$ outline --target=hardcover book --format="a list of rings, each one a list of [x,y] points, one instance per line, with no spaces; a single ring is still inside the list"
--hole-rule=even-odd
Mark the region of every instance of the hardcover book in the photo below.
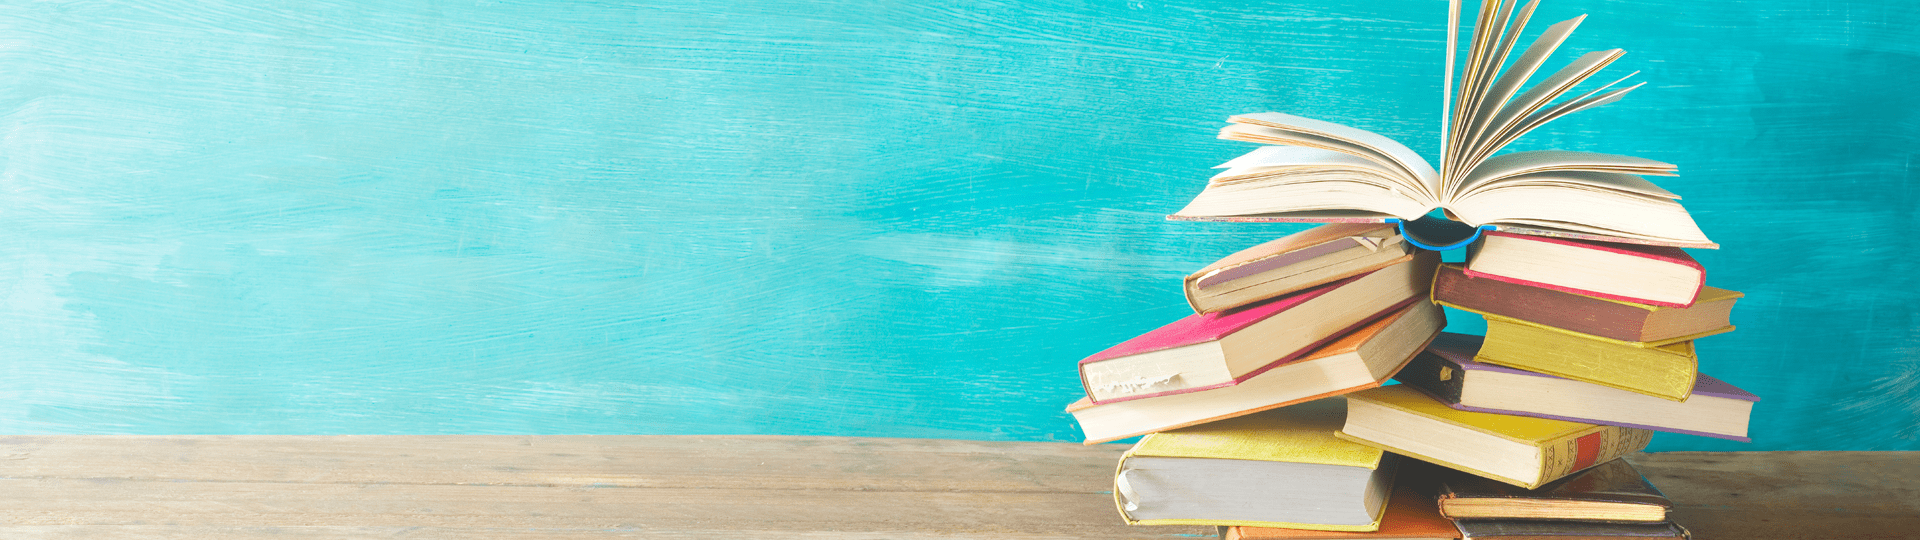
[[[1115,501],[1129,525],[1188,525],[1257,526],[1344,531],[1378,530],[1392,484],[1396,456],[1333,436],[1345,417],[1345,403],[1337,397],[1146,436],[1123,456],[1114,482]]]
[[[1696,383],[1697,361],[1693,339],[1733,330],[1730,326],[1716,331],[1652,342],[1625,342],[1548,327],[1517,319],[1488,315],[1486,337],[1475,359],[1480,362],[1530,371],[1611,387],[1674,401],[1682,401],[1688,397]]]
[[[1733,306],[1743,293],[1705,286],[1687,308],[1665,307],[1607,299],[1551,289],[1511,283],[1494,279],[1469,277],[1458,264],[1445,264],[1437,271],[1432,291],[1434,301],[1443,305],[1484,315],[1495,315],[1620,341],[1637,342],[1659,341],[1703,333],[1728,327]]]
[[[1367,130],[1280,113],[1245,114],[1231,117],[1219,138],[1269,145],[1219,166],[1228,170],[1212,178],[1196,198],[1169,219],[1258,222],[1396,222],[1408,240],[1428,249],[1460,248],[1486,228],[1524,234],[1716,249],[1672,194],[1639,175],[1676,175],[1676,166],[1648,159],[1586,152],[1538,151],[1493,155],[1529,131],[1563,116],[1616,101],[1639,85],[1615,89],[1626,77],[1574,96],[1571,90],[1625,54],[1620,48],[1587,53],[1522,92],[1522,88],[1584,19],[1584,15],[1549,26],[1516,56],[1511,55],[1538,2],[1530,2],[1516,10],[1513,0],[1482,0],[1456,93],[1454,79],[1458,2],[1450,9],[1440,132],[1440,165],[1436,168],[1407,146]],[[1410,224],[1441,222],[1432,228],[1409,228]],[[1431,216],[1439,210],[1459,223]]]
[[[1672,505],[1670,500],[1625,459],[1617,459],[1535,489],[1530,490],[1456,471],[1441,472],[1437,497],[1438,511],[1449,519],[1520,519],[1566,521],[1665,522]]]
[[[1691,306],[1704,287],[1705,269],[1680,248],[1660,246],[1637,246],[1492,232],[1485,235],[1465,266],[1465,275],[1609,299],[1657,306],[1682,308]]]
[[[1682,402],[1543,374],[1482,363],[1472,359],[1481,345],[1481,337],[1443,333],[1420,355],[1394,376],[1396,380],[1423,391],[1458,410],[1525,416],[1629,427],[1750,442],[1747,436],[1752,408],[1759,397],[1705,374],[1698,374],[1690,396]]]
[[[1472,540],[1629,540],[1690,539],[1690,533],[1685,529],[1671,522],[1651,523],[1620,523],[1524,520],[1456,520],[1455,524],[1465,539]]]
[[[1391,226],[1380,224],[1328,224],[1297,233],[1234,253],[1186,277],[1183,284],[1186,297],[1196,314],[1222,311],[1368,272],[1408,260],[1410,247]]]
[[[1231,311],[1191,315],[1086,358],[1078,364],[1084,389],[1092,402],[1103,403],[1228,387],[1287,363],[1367,323],[1414,302],[1424,302],[1439,255],[1425,251],[1411,259],[1386,268]]]
[[[1651,438],[1651,431],[1545,419],[1454,410],[1413,388],[1396,384],[1348,394],[1349,408],[1346,423],[1336,436],[1435,464],[1530,489],[1645,448]]]
[[[1378,530],[1371,532],[1350,532],[1240,526],[1228,527],[1223,536],[1225,540],[1453,540],[1460,536],[1453,522],[1439,514],[1434,498],[1402,485],[1397,485],[1390,499]]]
[[[1417,302],[1396,313],[1372,323],[1310,353],[1301,359],[1257,375],[1240,384],[1198,392],[1184,393],[1095,405],[1083,397],[1068,407],[1083,432],[1087,445],[1234,417],[1379,386],[1431,342],[1446,324],[1442,308],[1426,302]]]

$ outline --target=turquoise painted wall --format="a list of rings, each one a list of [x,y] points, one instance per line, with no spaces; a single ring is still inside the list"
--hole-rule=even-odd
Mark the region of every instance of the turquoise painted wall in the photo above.
[[[1063,405],[1076,395],[1075,360],[1183,314],[1177,278],[1236,249],[1300,228],[1163,221],[1199,189],[1211,166],[1249,148],[1212,137],[1228,114],[1274,110],[1364,126],[1435,153],[1444,2],[1433,0],[1253,3],[1212,0],[813,2],[343,2],[336,1],[37,1],[0,6],[0,433],[754,433],[1077,441]],[[1519,145],[1626,153],[1680,164],[1684,176],[1665,180],[1724,250],[1696,252],[1715,285],[1745,291],[1734,334],[1701,341],[1704,370],[1762,395],[1751,445],[1663,434],[1655,449],[1920,449],[1920,320],[1916,320],[1916,152],[1920,139],[1920,8],[1901,0],[1805,2],[1549,0],[1538,21],[1591,14],[1564,54],[1620,46],[1631,53],[1611,70],[1651,83],[1623,102],[1555,124]]]

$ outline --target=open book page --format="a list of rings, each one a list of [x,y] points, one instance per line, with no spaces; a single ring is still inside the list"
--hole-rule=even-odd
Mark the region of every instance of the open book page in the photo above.
[[[1283,178],[1264,181],[1244,181],[1210,184],[1184,208],[1170,218],[1183,219],[1234,216],[1245,216],[1312,211],[1357,211],[1367,214],[1384,214],[1405,219],[1416,219],[1433,207],[1409,198],[1405,193],[1343,171],[1303,171]]]
[[[1385,223],[1398,217],[1389,214],[1348,209],[1341,210],[1328,210],[1236,215],[1230,216],[1205,216],[1174,214],[1168,216],[1168,220],[1208,222],[1265,223]]]
[[[1671,164],[1643,158],[1600,153],[1556,150],[1514,152],[1488,159],[1460,182],[1449,203],[1471,197],[1471,193],[1508,178],[1539,173],[1575,171],[1587,171],[1633,175],[1657,175],[1670,176],[1676,174],[1677,167]],[[1647,193],[1651,195],[1657,193],[1635,185],[1617,183],[1600,187]],[[1641,180],[1664,198],[1680,198]]]
[[[1499,149],[1484,143],[1490,140],[1501,139],[1527,116],[1540,109],[1624,54],[1620,48],[1589,53],[1577,59],[1545,80],[1524,92],[1502,108],[1490,121],[1486,130],[1466,147],[1473,148],[1471,155],[1460,156],[1461,170],[1470,171],[1482,160]]]
[[[1496,112],[1504,107],[1520,88],[1539,68],[1566,39],[1585,17],[1581,16],[1553,25],[1534,41],[1529,47],[1489,88],[1482,103],[1474,108],[1475,114],[1467,123],[1467,132],[1460,138],[1473,147],[1463,150],[1464,155],[1480,155],[1482,141]],[[1450,179],[1466,175],[1466,168],[1451,171]]]
[[[1317,170],[1344,170],[1374,175],[1394,186],[1403,186],[1404,182],[1395,181],[1400,171],[1373,161],[1342,152],[1298,146],[1265,146],[1215,167],[1228,169],[1209,179],[1214,182],[1225,182],[1284,175],[1292,171]]]
[[[1387,175],[1381,177],[1397,186],[1396,191],[1417,194],[1416,199],[1428,202],[1430,207],[1438,204],[1436,200],[1426,196],[1423,184],[1388,156],[1371,148],[1355,144],[1350,141],[1317,135],[1250,124],[1230,124],[1221,130],[1218,138],[1271,145],[1281,145],[1337,152],[1372,162],[1378,170],[1389,171]]]
[[[1480,96],[1485,89],[1485,81],[1491,76],[1488,71],[1498,69],[1498,63],[1489,67],[1490,46],[1498,37],[1497,32],[1504,30],[1508,12],[1514,0],[1482,0],[1473,30],[1458,92],[1450,120],[1448,143],[1443,147],[1442,160],[1442,169],[1450,174],[1442,176],[1450,179],[1452,171],[1459,170],[1458,159],[1465,154],[1466,145],[1468,141],[1464,140],[1467,119],[1474,116],[1474,108],[1481,102]],[[1458,31],[1449,27],[1449,32]],[[1502,22],[1497,27],[1495,21]]]
[[[1236,124],[1266,127],[1275,130],[1316,136],[1345,142],[1349,145],[1367,149],[1373,153],[1388,158],[1384,163],[1394,165],[1406,172],[1408,178],[1417,182],[1413,187],[1424,194],[1427,200],[1438,200],[1440,176],[1436,170],[1415,152],[1399,142],[1369,131],[1333,123],[1273,112],[1267,112],[1232,116],[1228,121]],[[1222,138],[1226,138],[1226,131],[1222,130]]]
[[[1482,183],[1479,188],[1467,194],[1469,198],[1475,193],[1489,189],[1498,189],[1515,186],[1545,186],[1549,185],[1564,186],[1571,189],[1587,189],[1619,191],[1639,195],[1677,200],[1680,196],[1667,191],[1637,175],[1606,172],[1567,170],[1545,172],[1503,177]]]
[[[1563,185],[1516,185],[1484,190],[1448,208],[1454,215],[1470,225],[1507,224],[1552,228],[1637,239],[1696,244],[1712,244],[1680,204],[1669,199],[1608,189],[1572,189]]]
[[[1627,79],[1623,78],[1596,89],[1580,97],[1554,105],[1530,115],[1518,125],[1485,144],[1487,148],[1497,150],[1504,147],[1528,132],[1555,119],[1577,112],[1601,106],[1620,100],[1627,93],[1644,85],[1644,83],[1621,89],[1599,93]],[[1462,187],[1457,182],[1450,186],[1451,191],[1447,194],[1448,198],[1457,197]]]

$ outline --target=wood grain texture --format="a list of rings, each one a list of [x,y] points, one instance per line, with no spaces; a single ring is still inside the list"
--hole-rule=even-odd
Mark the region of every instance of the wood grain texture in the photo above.
[[[105,437],[50,436],[0,439],[0,536],[39,534],[56,537],[229,536],[453,538],[468,535],[514,537],[597,537],[884,538],[1174,538],[1211,532],[1206,528],[1126,527],[1113,507],[1109,481],[1123,446],[848,438],[579,436]]]
[[[132,539],[325,538],[881,538],[1034,539],[1208,537],[1213,530],[1202,527],[1126,527],[1113,507],[1108,484],[1123,446],[935,440],[736,436],[239,436],[146,437],[36,436],[0,438],[0,537]],[[1906,452],[1647,453],[1630,457],[1676,503],[1675,518],[1703,539],[1909,538],[1920,529],[1920,453]]]
[[[1628,458],[1675,503],[1671,518],[1693,531],[1699,540],[1742,539],[1908,539],[1920,537],[1920,452],[1761,452],[1753,453],[1683,452],[1634,455]]]

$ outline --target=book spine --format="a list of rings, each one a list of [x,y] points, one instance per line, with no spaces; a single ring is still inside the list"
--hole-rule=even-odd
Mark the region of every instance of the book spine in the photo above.
[[[1395,380],[1421,391],[1451,406],[1460,403],[1467,371],[1457,364],[1431,352],[1421,352],[1409,364],[1393,376]]]
[[[1651,306],[1640,307],[1562,291],[1512,284],[1500,280],[1469,277],[1458,265],[1444,265],[1436,275],[1432,294],[1435,302],[1465,310],[1505,316],[1582,333],[1624,341],[1645,341],[1645,326],[1652,311]]]
[[[1540,483],[1549,482],[1643,449],[1649,444],[1652,432],[1647,430],[1607,426],[1598,426],[1591,430],[1545,443],[1541,447],[1543,463]]]

